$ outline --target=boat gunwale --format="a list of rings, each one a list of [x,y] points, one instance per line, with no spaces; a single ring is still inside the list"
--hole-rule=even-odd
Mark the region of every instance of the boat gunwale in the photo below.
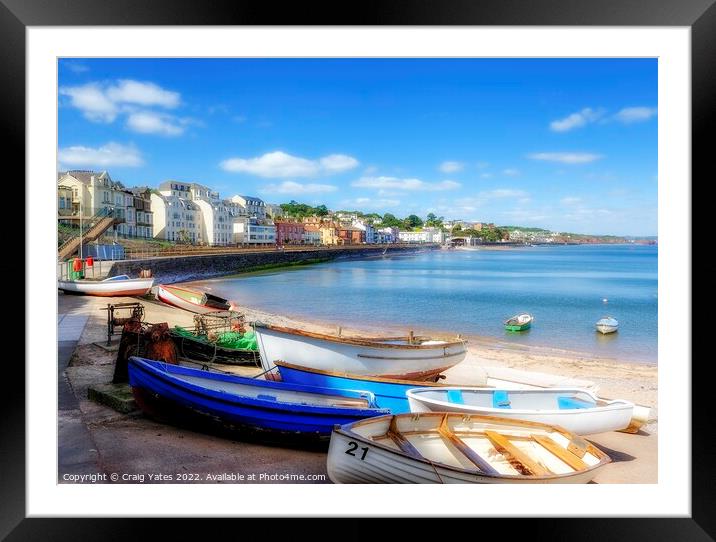
[[[301,372],[315,373],[321,375],[349,379],[361,380],[389,384],[401,384],[405,385],[416,384],[420,387],[445,387],[449,385],[436,382],[427,382],[412,380],[403,380],[378,376],[364,375],[360,375],[349,373],[342,373],[338,371],[325,370],[321,369],[316,369],[286,362],[282,360],[276,360],[272,363],[279,369],[279,374],[282,366]]]
[[[607,400],[597,397],[588,390],[573,388],[545,388],[538,390],[504,390],[509,393],[520,392],[532,392],[539,391],[561,393],[580,391],[587,394],[594,399],[596,406],[574,409],[552,409],[548,410],[530,409],[503,409],[492,407],[452,403],[451,402],[432,399],[421,399],[417,397],[421,394],[420,388],[406,390],[406,395],[408,399],[412,398],[417,401],[422,401],[442,407],[460,408],[465,407],[478,409],[489,412],[519,415],[564,415],[584,413],[599,413],[624,410],[629,408],[633,410],[635,403],[623,399]],[[444,386],[440,391],[458,390],[463,391],[498,391],[500,388],[490,388],[484,389],[465,387]],[[471,411],[451,411],[455,413],[471,414]],[[599,406],[599,402],[606,403]],[[480,412],[474,413],[481,416]]]
[[[133,278],[113,281],[98,279],[95,280],[91,279],[69,280],[64,280],[58,279],[58,284],[77,284],[100,285],[128,285],[130,282],[133,286],[137,283],[151,281],[149,288],[153,287],[154,278],[140,278]]]
[[[344,415],[360,417],[370,412],[388,415],[390,410],[373,406],[375,402],[374,393],[364,390],[331,390],[341,392],[348,392],[356,395],[324,394],[318,393],[307,390],[285,390],[301,393],[312,393],[329,397],[341,397],[366,401],[366,407],[329,405],[320,405],[273,400],[261,399],[229,392],[224,392],[200,386],[177,377],[169,372],[165,372],[146,362],[164,363],[164,362],[131,356],[129,361],[139,370],[145,374],[165,382],[174,388],[198,397],[207,397],[218,402],[231,406],[244,406],[260,409],[305,415],[318,414],[322,415],[340,413]],[[222,373],[211,373],[206,371],[213,376],[226,377],[235,377],[238,375],[226,375]],[[179,365],[165,364],[176,368],[188,369]],[[289,385],[304,388],[310,388],[310,386],[291,384]],[[230,379],[219,378],[215,379],[231,383]],[[274,382],[265,380],[251,379],[257,382]],[[144,363],[131,362],[133,357]],[[360,393],[368,394],[368,397],[359,397]],[[275,386],[262,386],[274,390]]]
[[[305,330],[300,329],[290,328],[257,322],[252,322],[251,325],[255,328],[261,328],[290,335],[317,339],[335,343],[346,344],[376,348],[381,348],[407,350],[426,350],[441,349],[462,346],[466,349],[467,340],[462,338],[449,340],[443,339],[430,339],[435,340],[445,341],[437,344],[421,344],[417,345],[405,344],[391,344],[378,341],[401,340],[405,340],[405,336],[389,337],[342,337]]]
[[[521,420],[514,420],[484,415],[463,414],[459,413],[430,412],[397,415],[393,414],[388,416],[405,416],[430,417],[461,416],[464,421],[471,421],[474,417],[498,423],[506,422],[511,425],[529,425],[545,429],[550,429],[560,434],[571,441],[583,441],[587,443],[585,450],[599,459],[599,462],[585,469],[569,473],[542,475],[521,475],[501,474],[495,475],[471,469],[455,467],[438,461],[429,460],[423,456],[417,457],[401,450],[388,447],[378,441],[367,438],[339,425],[333,428],[333,432],[347,438],[355,439],[367,444],[377,447],[382,451],[388,452],[430,466],[434,471],[435,466],[451,471],[459,473],[494,479],[521,480],[549,480],[567,478],[592,471],[612,462],[612,460],[607,454],[585,439],[559,426]],[[357,421],[347,425],[355,426],[370,423],[377,423],[382,416],[378,416]],[[434,430],[410,432],[410,434],[440,434],[438,425]]]

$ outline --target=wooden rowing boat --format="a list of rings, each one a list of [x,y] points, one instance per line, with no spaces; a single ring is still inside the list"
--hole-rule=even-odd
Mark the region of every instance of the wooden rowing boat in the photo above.
[[[157,288],[157,298],[161,301],[168,304],[194,313],[203,314],[219,311],[231,310],[231,303],[226,299],[201,291],[170,285],[160,284]]]
[[[186,414],[203,418],[207,425],[219,425],[224,428],[257,431],[287,435],[308,435],[328,437],[334,424],[345,424],[368,417],[386,414],[387,410],[376,408],[373,395],[367,392],[334,390],[289,384],[208,371],[150,360],[132,356],[128,362],[129,382],[138,405],[150,415],[163,411],[181,415]]]
[[[558,426],[486,416],[443,413],[424,413],[381,416],[334,428],[331,438],[327,461],[328,476],[335,483],[584,483],[593,479],[598,470],[611,461],[605,453],[580,437]]]
[[[405,337],[349,337],[330,335],[258,323],[254,327],[264,370],[272,370],[275,361],[280,360],[306,367],[324,370],[332,370],[359,375],[372,375],[398,379],[422,381],[432,379],[444,371],[464,360],[467,354],[466,340],[459,338],[446,340],[409,335]]]
[[[623,400],[601,400],[588,391],[577,389],[565,389],[513,390],[454,387],[428,388],[423,387],[406,391],[411,412],[452,412],[483,415],[537,422],[560,426],[578,435],[593,434],[621,430],[629,427],[634,407],[633,403]]]
[[[76,280],[72,281],[58,280],[58,289],[67,294],[88,295],[106,297],[131,296],[139,296],[147,294],[153,286],[154,278],[142,278],[132,279],[126,275],[120,275],[100,280]]]

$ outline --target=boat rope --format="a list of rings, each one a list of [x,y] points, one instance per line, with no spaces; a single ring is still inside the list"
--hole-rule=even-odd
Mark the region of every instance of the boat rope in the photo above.
[[[426,458],[427,461],[429,462],[438,478],[441,484],[443,484],[445,483],[439,473],[435,465],[431,460]]]
[[[266,370],[259,374],[252,377],[253,378],[255,379],[272,371],[278,367],[274,366]]]

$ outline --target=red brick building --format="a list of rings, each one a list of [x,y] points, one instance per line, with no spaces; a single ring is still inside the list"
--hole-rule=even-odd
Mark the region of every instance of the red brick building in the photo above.
[[[289,244],[294,245],[303,243],[304,224],[300,222],[282,221],[274,221],[276,228],[276,241],[278,245]]]
[[[342,225],[337,227],[338,239],[338,243],[346,245],[361,244],[365,243],[365,231],[352,226],[344,226]]]

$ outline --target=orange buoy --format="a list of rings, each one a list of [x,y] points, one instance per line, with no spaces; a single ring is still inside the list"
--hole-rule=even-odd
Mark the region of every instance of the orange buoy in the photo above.
[[[82,271],[82,260],[78,258],[75,258],[73,262],[73,271],[77,272]]]
[[[87,267],[93,267],[93,258],[90,256],[86,258],[86,263]]]

